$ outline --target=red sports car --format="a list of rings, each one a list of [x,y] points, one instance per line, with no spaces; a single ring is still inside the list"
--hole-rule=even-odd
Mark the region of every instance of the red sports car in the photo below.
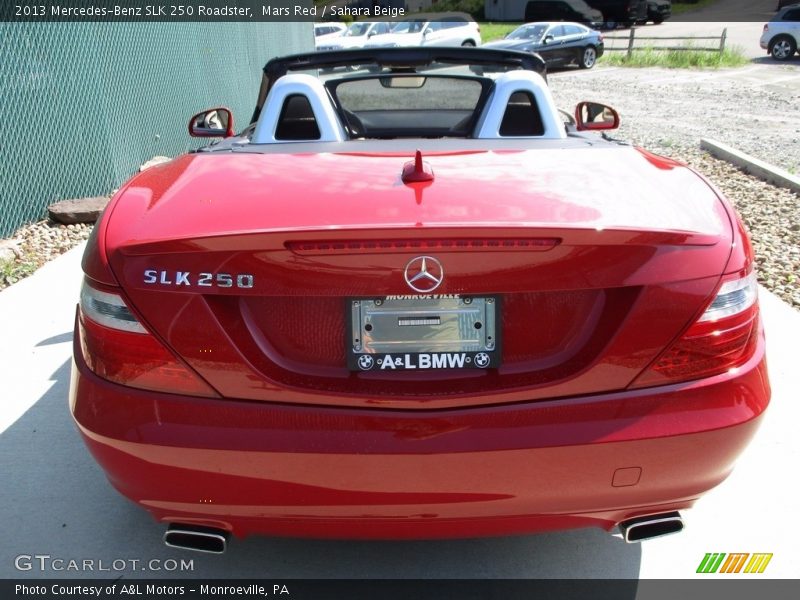
[[[420,48],[318,53],[269,61],[251,123],[235,136],[231,112],[221,107],[194,116],[188,126],[192,135],[224,137],[221,141],[140,173],[118,191],[94,230],[83,260],[85,277],[77,316],[70,407],[85,442],[116,488],[168,526],[164,541],[173,546],[221,553],[230,534],[365,538],[467,537],[593,526],[620,530],[629,542],[682,530],[680,512],[724,479],[758,427],[770,396],[751,245],[731,205],[708,181],[684,165],[590,131],[617,127],[619,115],[607,105],[580,103],[573,117],[556,109],[538,56],[501,50]]]

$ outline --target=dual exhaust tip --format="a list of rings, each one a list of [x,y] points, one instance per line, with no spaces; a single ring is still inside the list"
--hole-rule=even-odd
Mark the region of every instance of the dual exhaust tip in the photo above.
[[[170,524],[163,537],[164,543],[170,547],[214,554],[221,554],[225,552],[230,534],[224,530],[202,526],[178,524]]]
[[[166,545],[170,547],[214,554],[221,554],[225,552],[230,534],[224,530],[208,527],[192,525],[170,524],[163,538]],[[619,528],[626,543],[633,543],[681,532],[684,528],[683,520],[679,512],[664,513],[634,518],[619,523]]]
[[[624,540],[628,543],[634,543],[680,532],[684,529],[684,524],[680,512],[671,512],[634,518],[619,523],[619,528]]]

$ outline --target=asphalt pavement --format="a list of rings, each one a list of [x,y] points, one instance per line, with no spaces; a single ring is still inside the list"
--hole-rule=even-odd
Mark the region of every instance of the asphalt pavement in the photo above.
[[[800,418],[800,371],[796,367],[796,342],[800,337],[800,314],[762,288],[761,301],[766,328],[773,400],[761,429],[742,457],[731,477],[685,512],[686,530],[678,535],[631,545],[601,530],[591,529],[511,537],[440,541],[384,542],[254,538],[233,541],[225,555],[204,555],[165,547],[160,540],[165,527],[115,492],[80,440],[67,408],[73,320],[80,276],[80,247],[51,262],[30,277],[0,293],[0,360],[3,386],[0,407],[0,519],[4,529],[0,560],[0,578],[41,578],[46,577],[359,578],[690,578],[706,552],[767,552],[775,554],[762,577],[796,578],[800,559],[795,483],[800,446],[796,428]],[[181,560],[192,562],[181,570]]]

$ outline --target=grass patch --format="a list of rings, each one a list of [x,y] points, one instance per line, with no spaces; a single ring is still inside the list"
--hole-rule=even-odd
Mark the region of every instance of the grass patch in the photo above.
[[[673,16],[706,7],[719,1],[720,0],[699,0],[695,2],[686,2],[672,1],[672,14]]]
[[[686,50],[662,50],[655,48],[646,48],[633,51],[630,59],[625,51],[608,52],[599,60],[603,64],[616,66],[637,67],[692,68],[709,68],[714,69],[724,67],[740,67],[750,62],[739,47],[728,48],[722,53],[696,50],[692,50],[690,45]]]
[[[483,43],[504,38],[509,33],[521,25],[523,24],[518,22],[511,23],[480,22],[480,28],[482,41]]]
[[[6,285],[10,285],[32,274],[37,269],[37,265],[32,262],[23,262],[15,260],[5,263],[0,263],[0,289]]]

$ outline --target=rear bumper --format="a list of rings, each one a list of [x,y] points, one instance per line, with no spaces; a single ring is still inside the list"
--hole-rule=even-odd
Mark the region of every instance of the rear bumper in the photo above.
[[[104,381],[88,370],[76,344],[70,398],[71,411],[89,448],[119,492],[148,509],[159,521],[201,524],[226,529],[237,535],[260,534],[323,537],[415,538],[496,535],[589,526],[611,528],[622,519],[686,508],[699,496],[722,481],[755,432],[770,395],[761,339],[757,354],[739,372],[685,385],[594,396],[479,408],[425,412],[331,408],[192,398],[133,389]]]

